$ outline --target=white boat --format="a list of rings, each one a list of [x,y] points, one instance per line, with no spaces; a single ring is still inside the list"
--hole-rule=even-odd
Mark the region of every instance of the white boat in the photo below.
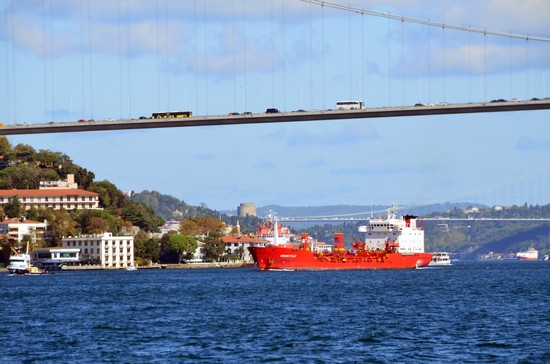
[[[519,260],[538,260],[538,251],[534,248],[533,244],[527,251],[517,253],[516,256]]]
[[[45,274],[45,271],[33,265],[32,262],[31,257],[28,253],[29,248],[27,243],[27,249],[25,254],[19,253],[12,248],[15,255],[10,256],[9,263],[7,269],[11,274],[20,275],[27,275],[25,274],[34,275]]]
[[[445,252],[433,252],[432,255],[432,259],[428,266],[449,266],[451,265],[451,261],[449,253]]]
[[[137,267],[133,264],[131,264],[127,266],[126,269],[128,271],[133,271],[137,270]]]

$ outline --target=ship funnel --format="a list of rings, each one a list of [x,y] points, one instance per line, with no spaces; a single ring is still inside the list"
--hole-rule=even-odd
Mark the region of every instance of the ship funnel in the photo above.
[[[345,250],[344,247],[344,234],[342,233],[335,233],[334,236],[334,245],[333,243],[334,252],[340,252]]]
[[[303,249],[309,250],[311,249],[310,245],[310,241],[308,233],[301,233],[301,242],[300,247]]]

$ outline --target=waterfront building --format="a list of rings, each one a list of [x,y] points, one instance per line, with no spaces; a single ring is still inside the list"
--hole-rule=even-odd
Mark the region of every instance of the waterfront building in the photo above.
[[[125,268],[134,263],[134,236],[114,236],[107,232],[102,234],[78,236],[76,237],[62,237],[62,248],[80,248],[81,260],[100,265],[103,268]]]
[[[76,265],[80,263],[80,249],[76,248],[69,248],[54,247],[50,248],[37,249],[30,252],[31,256],[32,262],[43,267],[58,267],[62,265]]]
[[[226,246],[226,253],[235,255],[236,256],[242,254],[242,258],[245,262],[252,263],[253,259],[249,252],[248,247],[255,246],[263,246],[268,245],[269,241],[265,239],[252,236],[236,234],[234,235],[226,235],[221,238]]]

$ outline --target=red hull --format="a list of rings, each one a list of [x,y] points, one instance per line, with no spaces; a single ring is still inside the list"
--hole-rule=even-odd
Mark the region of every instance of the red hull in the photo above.
[[[305,249],[301,249],[294,246],[268,246],[266,247],[250,247],[248,248],[254,260],[256,267],[262,270],[335,270],[358,269],[409,269],[427,266],[431,260],[432,255],[428,253],[418,253],[406,255],[389,250],[376,252],[372,251],[353,254],[349,252],[331,253],[318,254]]]

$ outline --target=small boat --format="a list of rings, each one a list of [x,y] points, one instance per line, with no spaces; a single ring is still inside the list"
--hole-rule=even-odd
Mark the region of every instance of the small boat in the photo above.
[[[129,264],[126,268],[127,271],[133,271],[137,270],[137,267],[133,264]]]
[[[450,266],[451,264],[451,260],[448,252],[433,252],[432,255],[432,259],[428,266]]]
[[[25,254],[18,253],[15,249],[11,248],[15,255],[10,256],[9,263],[7,268],[9,272],[13,275],[39,275],[46,274],[48,272],[32,264],[31,258],[28,252],[29,248],[28,242],[27,244],[27,249]]]
[[[538,251],[534,248],[533,244],[527,251],[517,253],[516,256],[519,260],[538,260]]]

